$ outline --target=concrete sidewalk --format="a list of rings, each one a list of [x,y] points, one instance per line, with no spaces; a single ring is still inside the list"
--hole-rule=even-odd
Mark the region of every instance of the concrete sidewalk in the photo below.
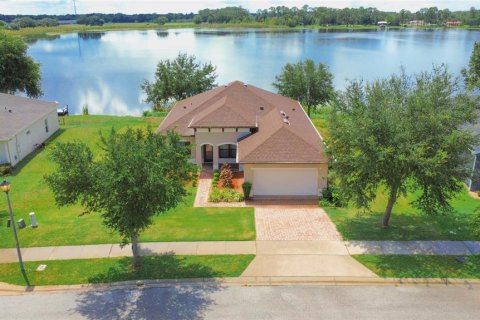
[[[312,241],[219,241],[197,242],[161,242],[141,243],[141,255],[156,255],[168,253],[185,255],[253,254],[265,256],[278,255],[310,255],[347,256],[357,254],[397,254],[444,255],[465,255],[480,254],[480,241],[337,241],[316,240]],[[22,249],[22,254],[25,261],[55,260],[101,258],[131,256],[131,250],[130,245],[122,248],[117,244],[103,244],[99,245],[62,246],[46,247],[35,247]],[[17,262],[16,249],[10,248],[8,249],[0,249],[0,263]]]

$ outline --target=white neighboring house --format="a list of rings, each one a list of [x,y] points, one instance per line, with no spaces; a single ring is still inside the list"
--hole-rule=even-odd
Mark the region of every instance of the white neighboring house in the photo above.
[[[10,163],[13,167],[17,164],[48,138],[57,131],[59,127],[57,111],[58,103],[38,100],[0,93],[0,164],[5,163]]]

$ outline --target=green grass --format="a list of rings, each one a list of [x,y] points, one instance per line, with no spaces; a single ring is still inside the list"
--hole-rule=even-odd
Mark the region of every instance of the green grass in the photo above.
[[[382,277],[407,278],[461,278],[465,279],[470,278],[480,278],[480,256],[467,256],[464,263],[457,261],[455,256],[435,256],[413,255],[355,255],[354,258],[377,274]]]
[[[78,205],[60,208],[56,206],[52,193],[45,183],[43,177],[54,169],[54,164],[47,158],[55,142],[77,140],[84,141],[99,155],[99,130],[107,134],[113,127],[120,130],[127,127],[137,128],[150,126],[156,129],[162,118],[148,117],[132,117],[98,116],[88,116],[73,116],[65,117],[65,123],[53,139],[48,142],[45,149],[30,156],[17,167],[12,176],[6,177],[12,184],[10,194],[16,220],[23,218],[28,222],[28,214],[32,211],[36,213],[39,225],[37,229],[27,228],[18,231],[22,247],[111,243],[120,242],[119,236],[103,226],[100,215],[95,213],[80,215],[85,211]],[[255,240],[254,214],[252,208],[192,208],[196,188],[188,187],[189,194],[177,208],[154,218],[154,224],[142,234],[141,241],[181,241],[204,240]],[[14,242],[11,229],[6,228],[6,222],[8,218],[6,198],[0,197],[0,247],[14,247]]]
[[[25,266],[30,285],[64,285],[94,283],[107,283],[132,280],[161,279],[205,278],[218,277],[239,277],[253,259],[255,255],[221,255],[187,256],[161,255],[159,256],[148,256],[142,258],[142,267],[136,270],[131,268],[131,258],[113,258],[66,260],[55,260],[31,262],[27,262]],[[0,282],[22,285],[26,284],[19,269],[18,263],[10,263],[8,264],[0,264]],[[35,269],[41,264],[47,264],[46,270],[40,272]]]
[[[354,207],[342,208],[324,207],[328,214],[345,240],[480,240],[475,234],[471,223],[474,209],[480,205],[480,201],[471,197],[465,188],[461,193],[456,196],[451,203],[455,212],[445,215],[433,216],[427,215],[412,207],[411,203],[418,195],[412,194],[398,199],[394,207],[389,228],[382,228],[382,220],[387,201],[387,195],[381,189],[377,194],[377,199],[373,202],[371,212],[362,213]]]

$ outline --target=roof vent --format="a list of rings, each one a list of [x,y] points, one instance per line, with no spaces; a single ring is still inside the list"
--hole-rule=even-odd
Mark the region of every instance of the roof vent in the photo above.
[[[244,86],[247,87],[248,86],[245,82]]]
[[[295,111],[295,108],[292,108],[292,111]]]
[[[260,110],[264,110],[264,107],[262,106],[260,106]]]
[[[12,113],[12,110],[10,109],[7,111],[10,113]]]
[[[285,117],[286,115],[287,114],[283,111],[280,111],[281,115]]]
[[[186,109],[188,107],[185,106],[182,108]]]
[[[283,119],[282,118],[283,122],[289,125],[290,125],[290,123],[288,119],[284,118]]]

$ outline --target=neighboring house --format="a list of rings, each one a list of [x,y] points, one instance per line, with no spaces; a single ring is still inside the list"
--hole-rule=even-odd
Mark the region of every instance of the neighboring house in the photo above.
[[[58,103],[54,102],[48,102],[5,94],[0,93],[0,163],[9,163],[14,166],[33,151],[55,132],[59,129],[57,111]]]
[[[445,25],[450,26],[457,26],[461,25],[461,21],[457,20],[448,20],[445,24]]]
[[[161,133],[172,129],[180,134],[184,143],[193,145],[192,152],[192,162],[201,165],[210,165],[217,170],[223,163],[238,164],[239,170],[244,172],[244,180],[252,183],[252,196],[301,196],[318,197],[327,183],[328,160],[325,154],[323,140],[306,114],[298,101],[237,81],[177,102],[156,131]]]

